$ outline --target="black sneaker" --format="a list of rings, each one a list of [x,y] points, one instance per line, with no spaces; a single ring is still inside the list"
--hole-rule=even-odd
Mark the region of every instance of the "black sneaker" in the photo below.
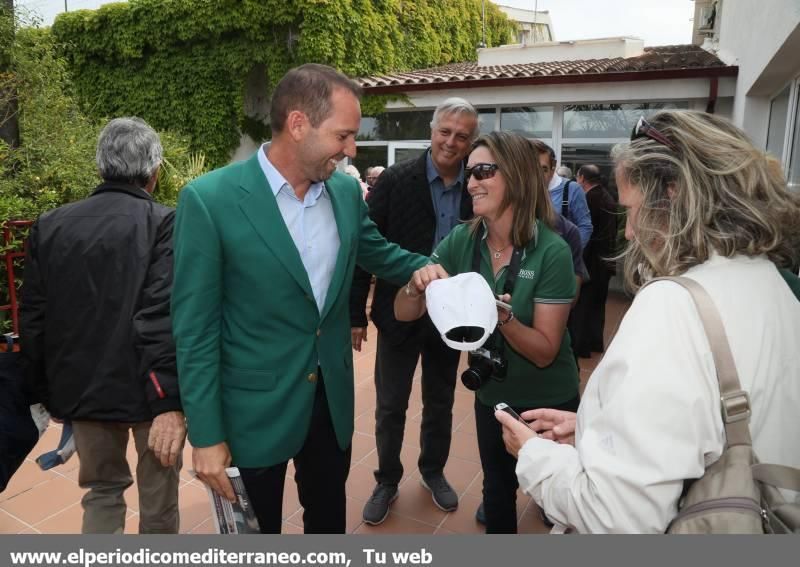
[[[388,514],[390,505],[398,496],[398,490],[397,485],[377,484],[370,498],[363,508],[362,517],[365,523],[372,525],[379,525],[385,520]]]
[[[484,504],[482,500],[481,503],[476,511],[475,516],[476,521],[480,524],[486,526],[486,518]]]
[[[426,478],[422,478],[421,482],[423,486],[431,492],[433,501],[438,507],[444,511],[449,512],[456,510],[458,506],[458,495],[453,489],[442,474]]]

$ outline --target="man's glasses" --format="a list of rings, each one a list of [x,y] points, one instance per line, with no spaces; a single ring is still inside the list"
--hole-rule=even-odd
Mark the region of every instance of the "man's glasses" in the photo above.
[[[662,133],[657,129],[648,123],[642,115],[634,127],[630,139],[632,141],[641,138],[646,137],[668,147],[673,150],[677,150],[677,147]]]
[[[499,168],[497,164],[481,163],[470,167],[466,167],[464,171],[465,173],[465,182],[469,181],[470,177],[474,176],[476,180],[483,180],[494,177]]]

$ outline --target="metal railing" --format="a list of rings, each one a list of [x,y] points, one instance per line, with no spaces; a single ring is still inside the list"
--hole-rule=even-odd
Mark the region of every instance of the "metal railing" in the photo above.
[[[14,261],[20,258],[24,258],[27,248],[27,240],[23,232],[32,225],[34,221],[7,221],[2,223],[2,248],[0,254],[4,262],[5,266],[8,290],[8,304],[0,305],[0,311],[10,311],[11,315],[13,333],[18,336],[19,330],[18,304]]]

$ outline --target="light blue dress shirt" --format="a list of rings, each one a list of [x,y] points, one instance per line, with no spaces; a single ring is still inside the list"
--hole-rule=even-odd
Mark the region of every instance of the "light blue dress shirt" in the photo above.
[[[426,174],[430,189],[436,221],[436,226],[432,250],[442,241],[459,222],[464,170],[463,163],[455,182],[449,186],[445,186],[443,181],[431,158],[430,148],[427,152]]]
[[[318,309],[321,313],[324,307],[329,286],[334,272],[340,244],[340,239],[330,197],[323,182],[313,183],[302,201],[298,198],[293,189],[282,175],[266,157],[268,144],[264,144],[258,151],[258,161],[276,199],[281,215],[299,254],[309,279]]]

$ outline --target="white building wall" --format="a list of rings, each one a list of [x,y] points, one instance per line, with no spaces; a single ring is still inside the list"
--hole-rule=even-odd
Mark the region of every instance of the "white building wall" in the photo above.
[[[722,0],[718,9],[718,42],[711,46],[717,49],[718,56],[729,65],[739,65],[739,70],[732,119],[746,131],[757,145],[764,149],[766,145],[770,98],[800,73],[800,0],[764,0],[759,2],[748,0]]]
[[[522,33],[529,37],[529,43],[535,43],[539,41],[554,41],[556,40],[551,19],[548,11],[540,11],[540,12],[505,6],[497,3],[497,7],[511,20],[516,21],[518,28],[518,34]],[[537,39],[536,34],[542,34],[542,37]]]
[[[643,39],[620,37],[589,40],[539,43],[532,45],[511,45],[482,49],[478,49],[478,64],[482,66],[524,64],[557,61],[601,59],[619,57],[626,58],[638,56],[644,54],[644,44]]]

